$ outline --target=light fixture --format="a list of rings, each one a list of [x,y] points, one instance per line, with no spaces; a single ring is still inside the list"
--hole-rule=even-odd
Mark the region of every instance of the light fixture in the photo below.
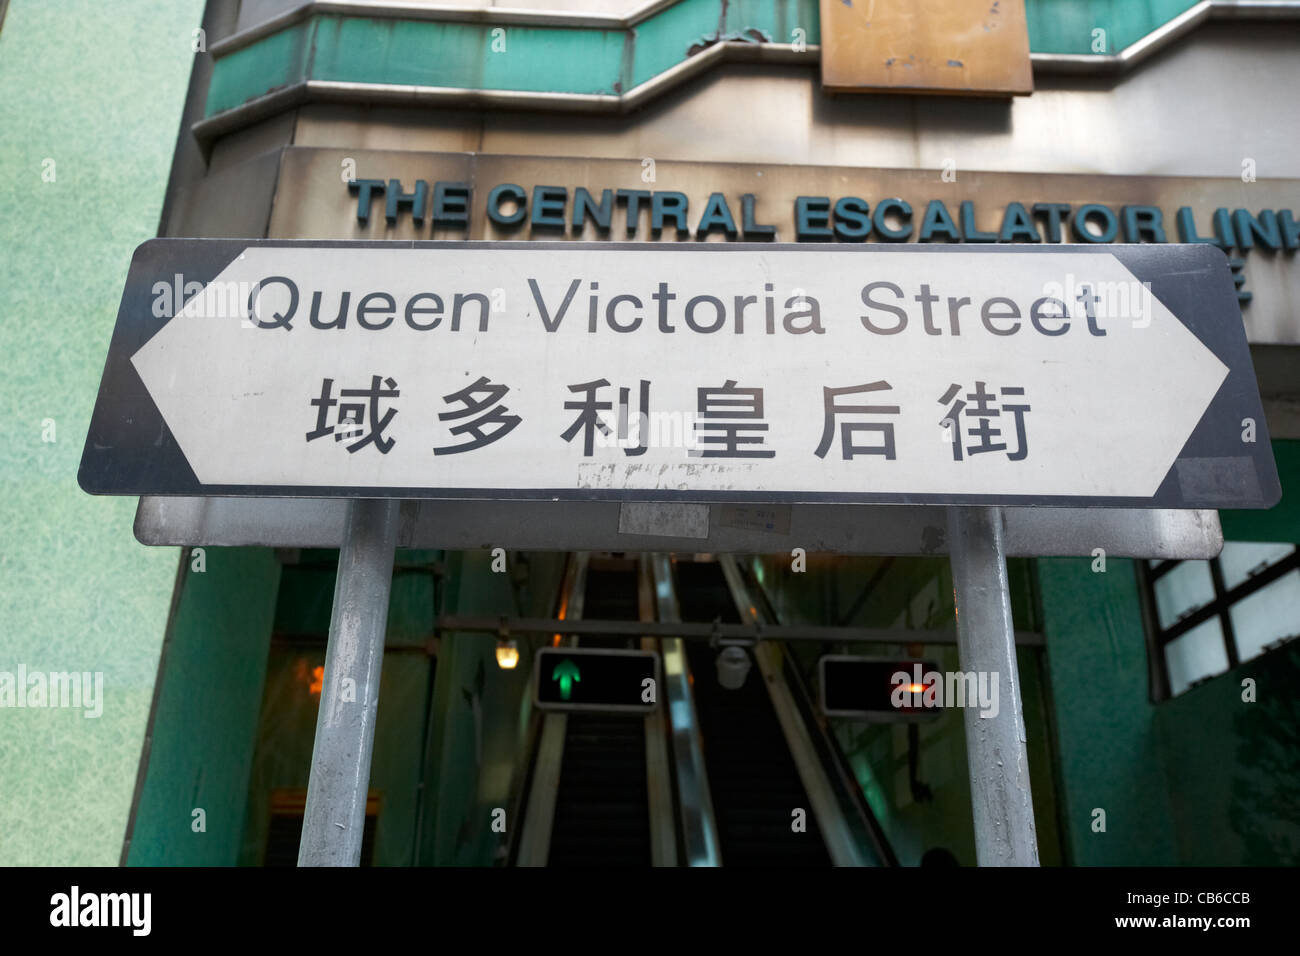
[[[500,639],[496,648],[496,660],[499,667],[504,670],[512,670],[517,666],[519,659],[519,653],[515,640]]]
[[[751,662],[748,655],[743,648],[736,646],[728,646],[723,648],[716,659],[717,679],[722,687],[729,690],[736,690],[743,686],[751,666]]]

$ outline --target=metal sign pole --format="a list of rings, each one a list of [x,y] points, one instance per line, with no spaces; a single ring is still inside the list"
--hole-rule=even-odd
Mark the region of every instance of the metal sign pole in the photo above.
[[[399,501],[388,499],[355,499],[349,503],[345,535],[340,552],[321,696],[298,861],[298,866],[358,866],[360,861],[389,598],[398,527]]]
[[[996,676],[999,683],[997,712],[981,717],[982,708],[967,699],[964,713],[977,859],[979,866],[1039,866],[1006,564],[1001,509],[994,507],[952,507],[949,512],[949,546],[957,609],[957,630],[960,667],[965,674],[988,675],[989,687]]]

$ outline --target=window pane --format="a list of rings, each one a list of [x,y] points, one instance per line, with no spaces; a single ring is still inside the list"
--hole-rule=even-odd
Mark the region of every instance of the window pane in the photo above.
[[[1296,550],[1293,544],[1230,542],[1225,543],[1219,559],[1226,589],[1230,590],[1248,579],[1253,571],[1257,573],[1269,565],[1277,563]]]
[[[1170,627],[1188,613],[1211,602],[1214,598],[1213,584],[1208,561],[1183,561],[1155,581],[1154,586],[1159,623],[1162,630]]]
[[[1177,695],[1201,678],[1226,671],[1228,664],[1220,619],[1215,616],[1171,642],[1164,648],[1171,695]]]
[[[1239,658],[1244,661],[1263,653],[1265,646],[1280,639],[1300,635],[1300,569],[1290,572],[1251,595],[1237,602],[1231,607],[1230,612]]]

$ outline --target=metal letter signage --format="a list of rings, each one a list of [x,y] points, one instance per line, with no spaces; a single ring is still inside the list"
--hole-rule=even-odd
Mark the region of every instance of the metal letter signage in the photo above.
[[[1207,245],[990,246],[505,243],[153,240],[136,250],[78,476],[88,492],[114,494],[832,502],[1200,508],[1269,508],[1281,495],[1231,274],[1223,253]]]

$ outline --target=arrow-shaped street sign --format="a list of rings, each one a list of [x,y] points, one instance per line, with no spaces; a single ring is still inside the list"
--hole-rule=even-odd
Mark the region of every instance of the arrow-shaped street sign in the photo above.
[[[856,502],[1188,508],[1270,507],[1280,490],[1230,271],[1223,253],[1207,245],[966,246],[366,242],[155,240],[140,246],[132,263],[79,476],[86,491],[111,494]]]
[[[566,701],[570,699],[573,684],[581,680],[579,669],[571,659],[566,658],[556,665],[552,674],[552,680],[559,682],[561,699]]]

